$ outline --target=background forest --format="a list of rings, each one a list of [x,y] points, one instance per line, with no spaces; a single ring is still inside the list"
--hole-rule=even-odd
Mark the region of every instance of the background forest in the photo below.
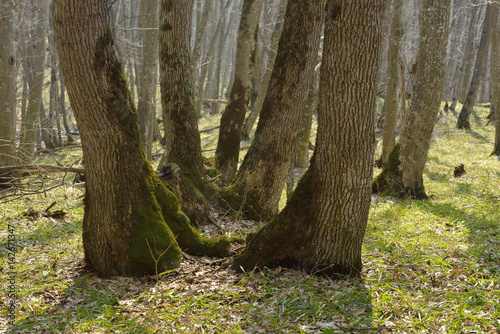
[[[0,1],[0,190],[1,330],[15,333],[500,333],[500,121],[500,50],[500,2],[483,0],[351,0],[347,1],[257,0],[88,0]]]

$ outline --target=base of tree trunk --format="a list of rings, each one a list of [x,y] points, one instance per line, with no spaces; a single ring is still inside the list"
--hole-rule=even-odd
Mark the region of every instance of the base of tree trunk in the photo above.
[[[428,197],[423,186],[423,181],[416,184],[412,187],[405,186],[403,183],[403,175],[400,166],[400,144],[396,144],[389,156],[388,163],[384,166],[382,171],[375,179],[372,184],[372,192],[376,194],[381,194],[385,196],[392,196],[401,198],[408,197],[415,199],[428,199]]]
[[[313,262],[316,246],[314,242],[314,232],[320,223],[311,219],[311,212],[315,210],[312,199],[314,191],[314,186],[303,186],[311,183],[311,172],[307,171],[300,182],[304,185],[298,185],[292,197],[286,207],[278,216],[247,240],[246,248],[240,253],[234,256],[230,264],[230,268],[237,271],[268,267],[273,268],[280,266],[304,271],[310,274],[325,275],[333,278],[349,276],[356,276],[360,274],[362,267],[361,259],[356,263],[342,263],[330,264]]]

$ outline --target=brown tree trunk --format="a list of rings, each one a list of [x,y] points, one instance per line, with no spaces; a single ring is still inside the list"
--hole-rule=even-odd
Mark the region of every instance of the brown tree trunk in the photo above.
[[[227,254],[227,237],[215,242],[202,239],[189,225],[189,220],[179,209],[175,196],[165,188],[152,169],[141,148],[137,114],[120,64],[114,51],[106,0],[53,0],[53,17],[56,40],[68,93],[80,131],[86,171],[86,187],[83,229],[83,240],[86,263],[100,276],[153,274],[180,265],[180,247],[194,253]],[[214,251],[217,247],[225,248],[225,253]]]
[[[241,132],[247,109],[249,102],[251,90],[251,55],[254,48],[254,32],[258,23],[263,2],[263,0],[244,0],[238,35],[235,76],[227,106],[221,117],[220,124],[219,138],[215,156],[217,169],[222,175],[221,180],[223,185],[228,185],[235,177],[239,159]]]
[[[181,169],[179,187],[176,193],[180,201],[181,209],[192,219],[201,224],[205,224],[210,222],[208,210],[203,194],[210,194],[212,189],[204,177],[203,162],[197,119],[194,103],[194,92],[192,86],[192,69],[189,50],[191,21],[193,4],[193,0],[164,0],[162,4],[160,15],[160,75],[161,95],[166,142],[165,147],[165,154],[159,165],[159,170],[169,163],[174,163]]]
[[[271,80],[261,112],[260,117],[254,140],[243,162],[234,184],[222,190],[221,194],[223,198],[229,193],[245,199],[244,205],[249,216],[258,220],[266,220],[278,213],[278,206],[281,195],[296,149],[301,120],[311,85],[318,54],[321,31],[324,2],[320,0],[311,1],[302,0],[298,1],[290,1],[285,16],[285,21]],[[303,22],[299,27],[296,22]]]
[[[291,200],[280,214],[270,223],[259,231],[249,242],[244,252],[234,257],[233,268],[242,268],[286,266],[299,268],[313,273],[329,275],[358,275],[362,269],[361,248],[368,217],[374,146],[374,113],[377,70],[383,0],[365,0],[335,1],[329,0],[326,4],[324,51],[321,74],[318,116],[318,135],[315,155],[308,170],[297,187]]]
[[[421,40],[417,57],[417,64],[425,64],[425,66],[419,66],[416,75],[416,81],[410,107],[400,135],[400,144],[396,145],[389,156],[389,162],[382,172],[373,183],[373,191],[391,193],[398,196],[404,196],[408,195],[415,198],[427,198],[423,182],[423,173],[435,123],[440,107],[444,83],[450,9],[450,0],[423,0],[421,20]]]

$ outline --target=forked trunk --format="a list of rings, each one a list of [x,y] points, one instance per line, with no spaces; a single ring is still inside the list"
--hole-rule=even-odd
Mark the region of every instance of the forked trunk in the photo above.
[[[374,114],[377,68],[380,39],[380,25],[383,9],[382,0],[330,1],[326,5],[324,54],[321,71],[318,117],[318,135],[315,153],[310,166],[284,210],[270,223],[258,232],[249,242],[244,252],[234,258],[233,268],[251,269],[256,265],[260,267],[288,266],[303,269],[309,272],[328,275],[358,275],[361,270],[361,247],[368,217],[374,148]]]

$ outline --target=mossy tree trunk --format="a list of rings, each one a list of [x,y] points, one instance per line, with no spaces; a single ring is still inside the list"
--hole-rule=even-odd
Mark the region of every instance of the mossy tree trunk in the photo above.
[[[227,253],[227,239],[214,240],[212,244],[201,238],[189,225],[189,220],[179,209],[175,196],[165,188],[146,159],[140,138],[137,112],[133,104],[123,71],[114,51],[106,0],[90,0],[85,2],[77,0],[54,0],[53,5],[53,21],[57,45],[68,93],[80,131],[86,170],[86,187],[83,229],[83,240],[86,264],[100,276],[153,274],[179,265],[181,259],[179,245],[188,251],[223,255]],[[225,247],[224,252],[211,252],[218,247]]]
[[[457,128],[462,129],[471,129],[470,120],[470,116],[476,103],[478,96],[482,75],[487,64],[489,48],[490,30],[490,10],[491,4],[485,4],[487,5],[479,46],[478,52],[472,77],[465,100],[459,115],[457,122]]]
[[[210,223],[208,208],[204,196],[212,193],[212,188],[204,177],[203,157],[201,151],[201,144],[194,101],[194,94],[192,78],[192,63],[190,57],[190,36],[193,5],[193,0],[162,0],[160,11],[160,76],[161,96],[166,143],[165,148],[165,153],[159,165],[159,169],[170,163],[176,164],[182,170],[177,174],[180,178],[175,188],[182,209],[193,221],[197,220],[201,224]]]
[[[222,198],[228,195],[245,199],[244,206],[249,217],[259,220],[267,220],[278,213],[278,206],[282,191],[296,150],[300,125],[314,74],[314,68],[317,63],[317,58],[323,21],[324,0],[307,1],[299,0],[288,2],[282,34],[279,44],[270,84],[260,114],[260,118],[253,142],[243,162],[237,177],[231,186],[221,191]],[[301,26],[296,24],[302,22]]]
[[[254,48],[254,33],[258,23],[263,2],[263,0],[244,0],[238,34],[237,48],[234,79],[229,98],[228,103],[221,117],[218,143],[215,156],[217,169],[222,175],[221,180],[223,185],[228,185],[235,177],[239,159],[241,134],[242,128],[250,98],[251,89],[252,69],[251,55]]]
[[[314,273],[329,275],[358,275],[362,269],[361,248],[367,222],[371,196],[370,192],[374,147],[374,114],[377,68],[380,39],[380,26],[383,9],[383,0],[330,1],[326,3],[324,51],[321,73],[318,118],[318,135],[315,153],[308,170],[301,180],[290,201],[279,215],[252,238],[243,252],[235,257],[232,265],[234,269],[243,268],[284,266],[295,267]]]
[[[492,3],[490,16],[492,53],[492,70],[491,68],[492,76],[491,82],[492,88],[492,102],[495,107],[495,140],[492,155],[500,156],[500,106],[500,95],[500,28],[499,24],[500,12],[500,4],[496,3]]]
[[[398,83],[400,43],[403,35],[402,16],[403,0],[393,0],[393,16],[390,31],[388,54],[386,100],[386,112],[384,120],[383,133],[383,138],[381,162],[382,166],[388,163],[389,154],[395,145],[398,106]]]
[[[16,159],[16,149],[15,145],[16,127],[16,64],[15,31],[15,2],[12,0],[5,0],[0,3],[0,7],[2,15],[0,15],[0,166],[4,166],[15,165]]]
[[[423,182],[423,174],[434,127],[440,107],[444,83],[450,9],[450,0],[424,0],[422,4],[422,13],[420,17],[421,35],[421,40],[416,60],[419,65],[417,71],[414,92],[409,110],[400,135],[400,145],[396,145],[390,154],[388,163],[381,173],[374,182],[372,191],[392,194],[398,196],[408,195],[415,198],[427,198]]]

